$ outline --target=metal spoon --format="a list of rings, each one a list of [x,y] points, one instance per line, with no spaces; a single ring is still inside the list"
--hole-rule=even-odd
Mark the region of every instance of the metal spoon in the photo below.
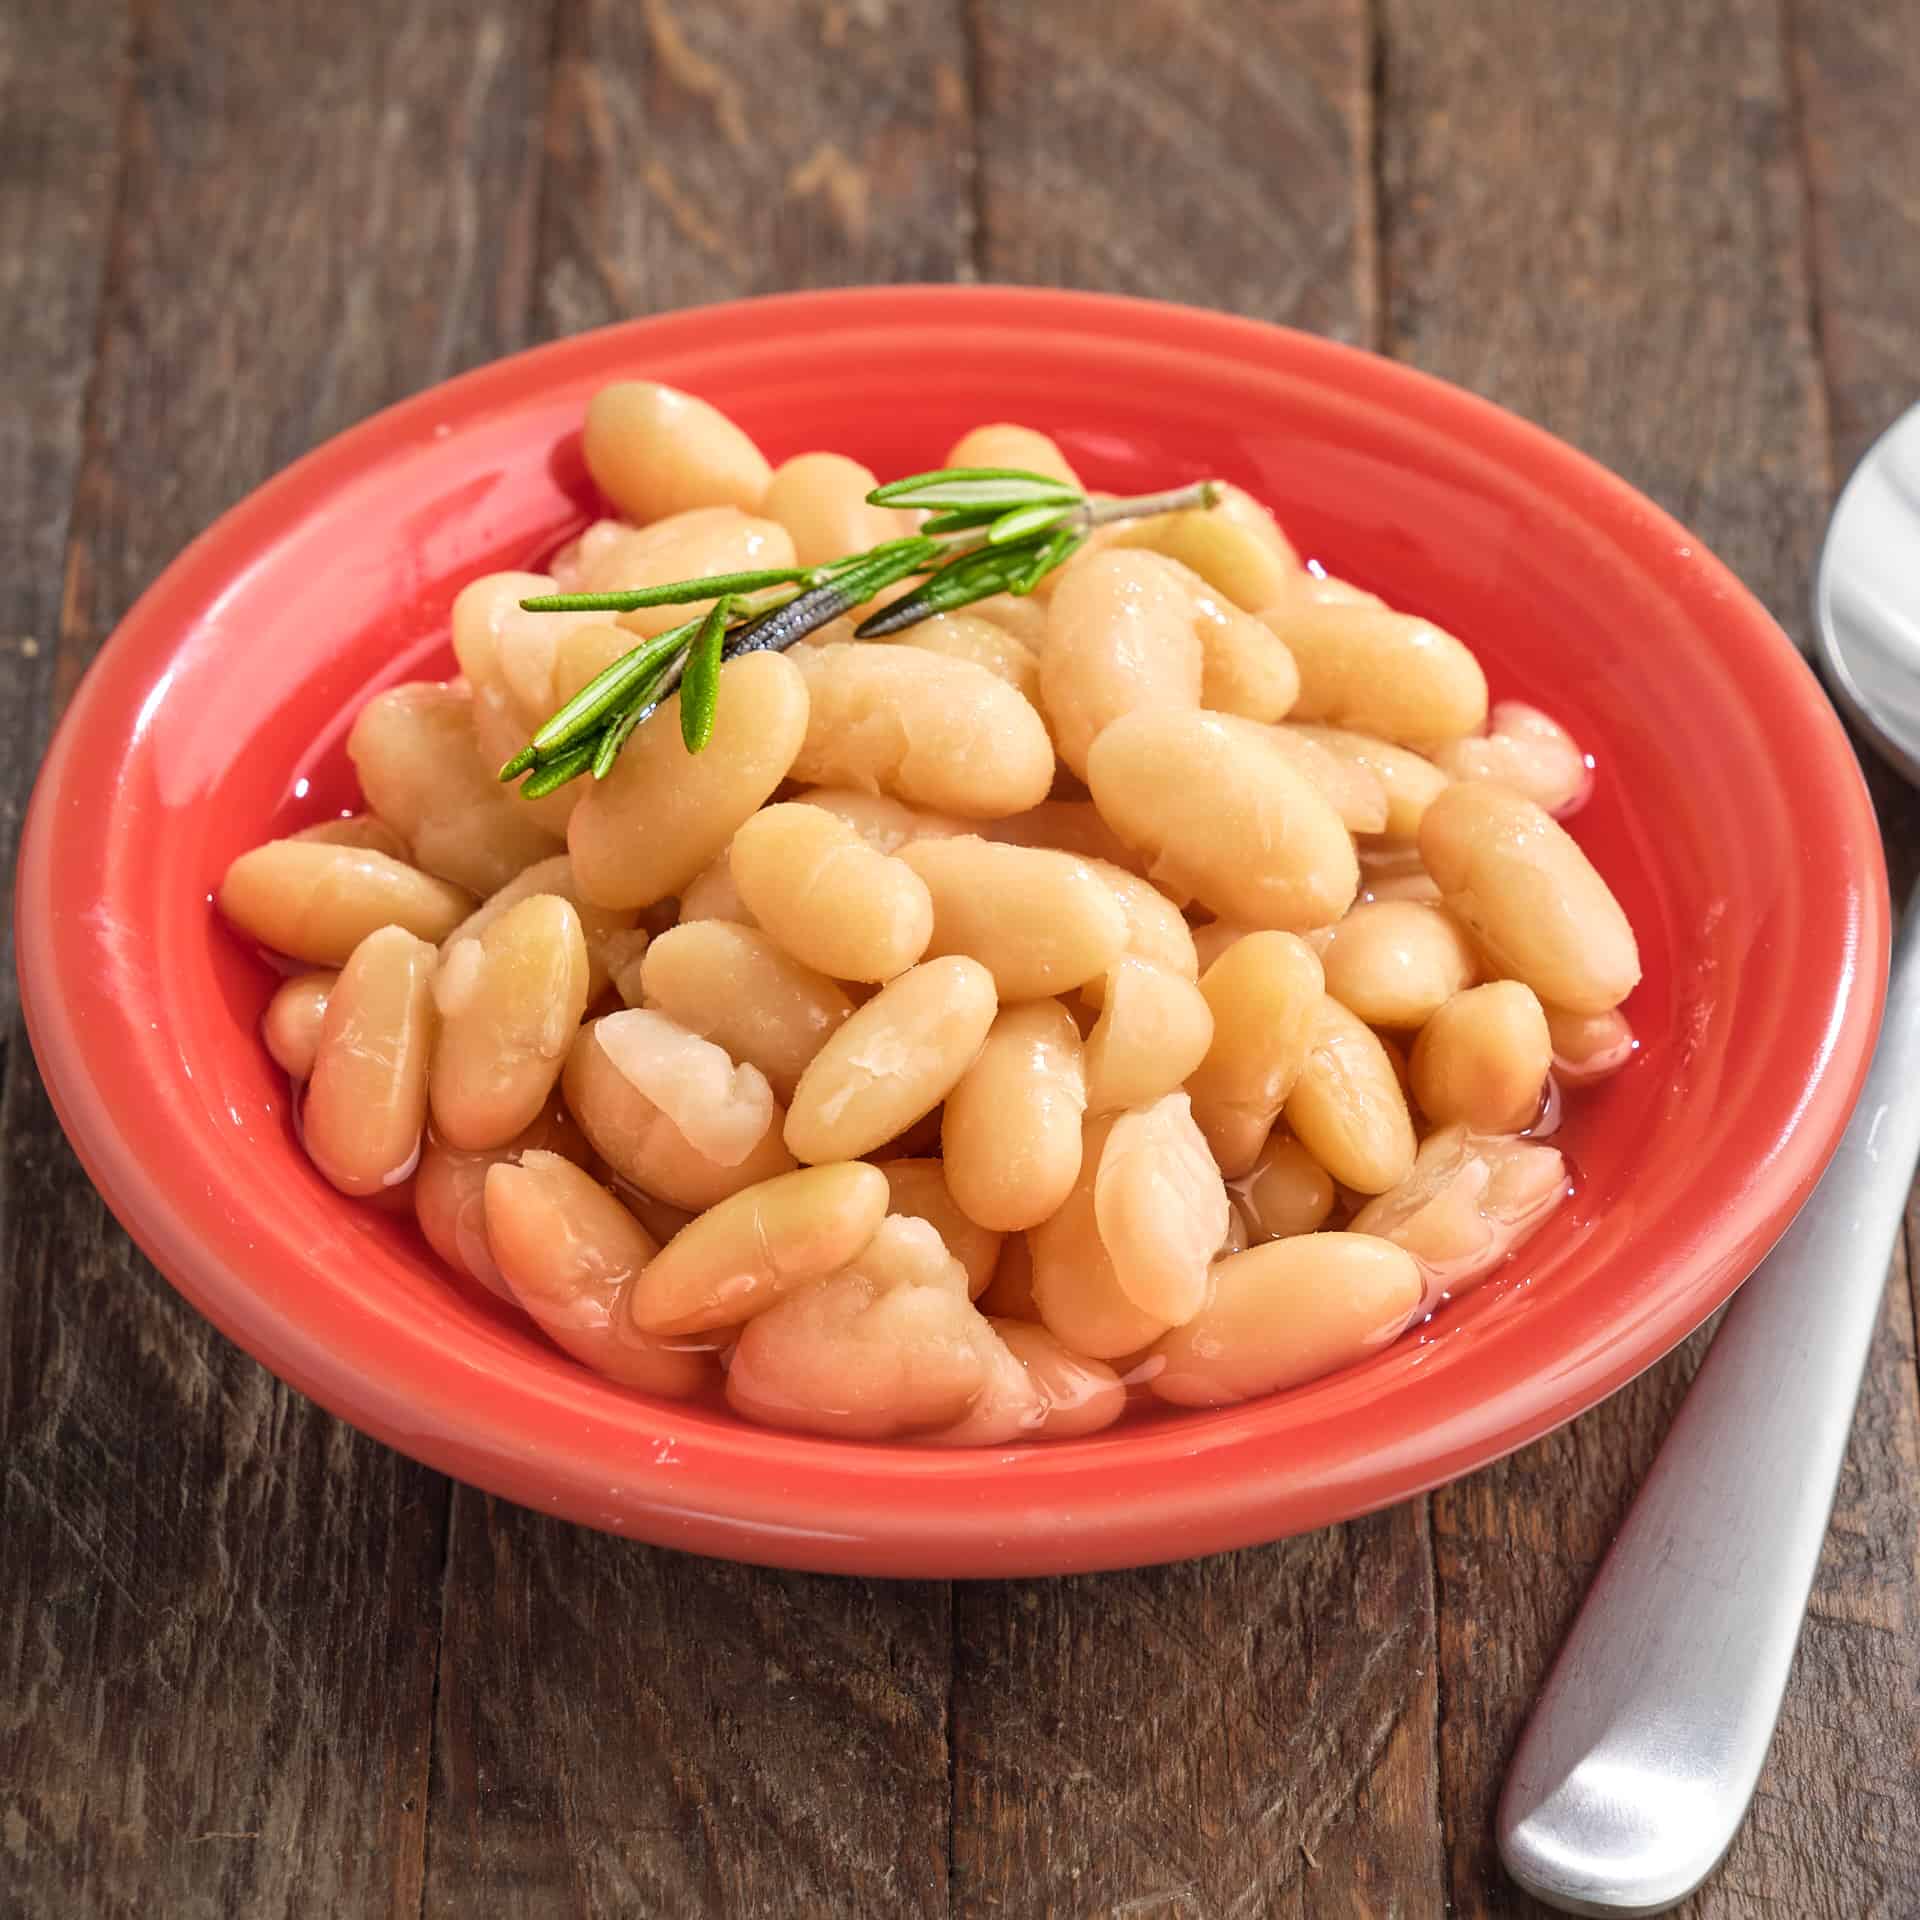
[[[1509,1873],[1530,1894],[1566,1912],[1591,1915],[1657,1914],[1685,1899],[1716,1866],[1741,1825],[1773,1734],[1826,1530],[1887,1271],[1920,1152],[1920,892],[1895,942],[1884,1021],[1867,1082],[1831,1166],[1791,1228],[1737,1295],[1563,1647],[1514,1756],[1497,1817],[1498,1846]],[[1813,598],[1820,658],[1836,694],[1907,778],[1920,784],[1920,407],[1913,408],[1870,449],[1836,506]]]

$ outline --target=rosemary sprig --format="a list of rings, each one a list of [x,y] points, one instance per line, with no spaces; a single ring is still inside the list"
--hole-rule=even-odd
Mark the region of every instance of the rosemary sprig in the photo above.
[[[960,468],[919,473],[872,490],[870,504],[928,512],[919,531],[811,568],[740,570],[642,589],[538,596],[520,602],[528,612],[618,612],[710,602],[704,612],[633,647],[548,718],[499,774],[504,783],[524,778],[523,795],[537,798],[588,772],[605,779],[634,730],[678,689],[682,739],[689,754],[703,750],[713,734],[722,664],[756,650],[783,650],[904,580],[925,574],[923,583],[870,616],[854,630],[862,641],[892,636],[927,618],[1003,592],[1024,596],[1075,553],[1093,528],[1129,518],[1214,506],[1220,491],[1212,480],[1141,497],[1096,499],[1057,478],[1017,469]]]

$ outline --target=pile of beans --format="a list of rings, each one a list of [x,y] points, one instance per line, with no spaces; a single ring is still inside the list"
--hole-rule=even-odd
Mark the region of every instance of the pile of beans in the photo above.
[[[1636,1045],[1620,1006],[1640,976],[1634,935],[1607,885],[1558,821],[1585,798],[1589,762],[1560,725],[1529,706],[1492,705],[1476,658],[1455,636],[1303,563],[1253,499],[1105,527],[1030,599],[995,598],[876,643],[852,639],[852,622],[724,665],[711,743],[688,755],[675,697],[637,730],[610,775],[528,802],[494,776],[540,722],[622,652],[688,613],[529,615],[525,595],[638,587],[724,571],[815,563],[899,534],[906,519],[865,504],[875,476],[841,455],[811,452],[773,469],[738,428],[696,398],[634,382],[598,394],[585,421],[586,460],[614,510],[537,573],[476,579],[452,609],[458,679],[394,687],[367,702],[349,742],[367,806],[236,859],[218,897],[234,927],[307,971],[285,980],[265,1016],[265,1044],[294,1081],[305,1152],[342,1193],[409,1208],[444,1261],[517,1305],[584,1366],[655,1395],[724,1394],[747,1419],[840,1436],[986,1445],[1098,1431],[1134,1397],[1212,1407],[1299,1384],[1368,1356],[1492,1270],[1567,1197],[1569,1170],[1545,1136],[1563,1092],[1619,1069]],[[970,432],[946,461],[1071,473],[1052,441],[1016,426]]]

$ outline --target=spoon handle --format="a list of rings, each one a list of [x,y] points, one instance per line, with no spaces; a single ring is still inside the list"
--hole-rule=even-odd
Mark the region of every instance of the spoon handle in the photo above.
[[[1887,1271],[1920,1150],[1920,892],[1915,895],[1896,943],[1883,1025],[1866,1085],[1829,1169],[1794,1223],[1738,1294],[1564,1644],[1512,1761],[1496,1823],[1501,1854],[1511,1876],[1535,1897],[1572,1914],[1615,1915],[1658,1913],[1684,1899],[1718,1863],[1741,1823],[1770,1744],[1825,1534]]]

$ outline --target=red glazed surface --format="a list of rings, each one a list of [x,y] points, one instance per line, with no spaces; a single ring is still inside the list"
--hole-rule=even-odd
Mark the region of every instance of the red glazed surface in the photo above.
[[[1181,307],[1064,293],[947,287],[848,291],[756,301],[628,324],[516,356],[396,407],[319,449],[217,523],[142,598],[84,682],[48,756],[25,834],[16,908],[21,982],[34,1049],[65,1127],[111,1207],[171,1281],[232,1338],[321,1404],[421,1460],[518,1501],[657,1543],[793,1567],[914,1576],[1035,1574],[1159,1561],[1266,1540],[1380,1507],[1480,1465],[1582,1411],[1662,1355],[1727,1297],[1785,1225],[1828,1159],[1859,1086],[1884,990],[1888,920],[1880,840],[1850,748],[1817,684],[1761,608],[1682,528],[1583,456],[1495,407],[1392,363],[1315,339]],[[1647,976],[1628,1006],[1645,1048],[1621,1078],[1578,1099],[1563,1139],[1581,1174],[1576,1201],[1487,1286],[1372,1362],[1300,1389],[1220,1413],[1134,1418],[1092,1440],[963,1453],[819,1441],[640,1396],[591,1377],[489,1299],[450,1280],[410,1226],[341,1199],[310,1170],[289,1133],[286,1088],[255,1036],[273,976],[217,921],[208,897],[234,854],[352,801],[341,741],[356,706],[380,684],[446,669],[449,601],[475,571],[538,562],[592,507],[576,448],[583,403],[600,383],[636,374],[680,384],[727,409],[774,458],[830,445],[890,476],[933,464],[966,426],[1006,417],[1052,430],[1091,485],[1131,491],[1217,474],[1269,501],[1305,555],[1461,633],[1486,662],[1495,695],[1531,699],[1566,721],[1599,763],[1596,796],[1573,826],[1638,928]]]

